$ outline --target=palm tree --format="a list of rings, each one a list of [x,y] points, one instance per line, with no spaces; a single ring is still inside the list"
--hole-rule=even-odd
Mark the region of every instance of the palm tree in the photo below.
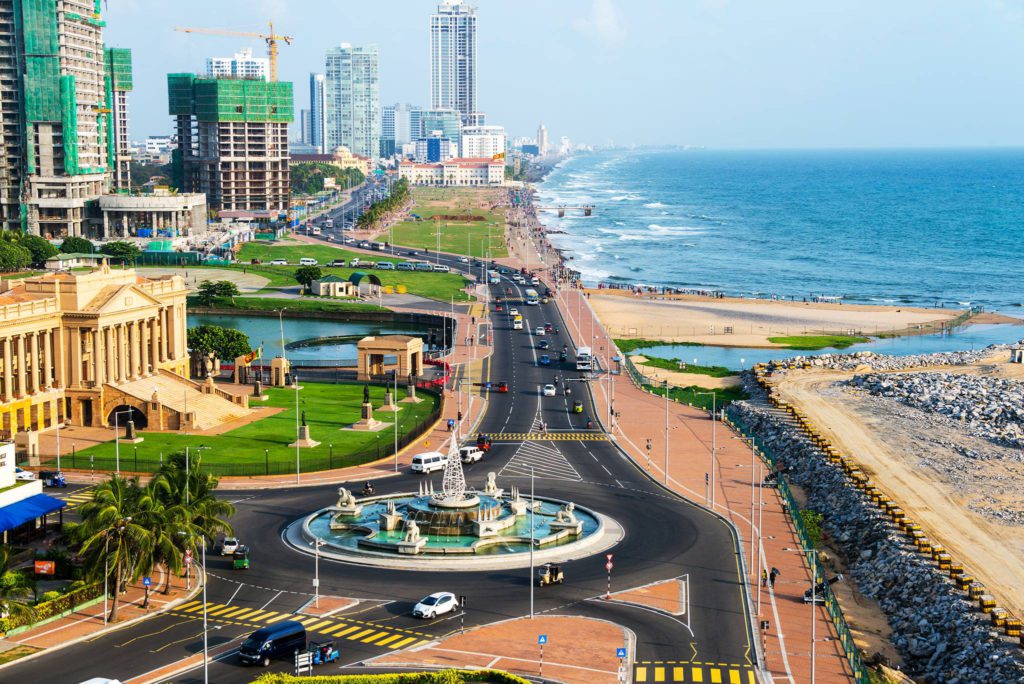
[[[152,564],[154,533],[145,526],[145,512],[154,505],[148,492],[139,487],[137,480],[127,480],[113,474],[110,480],[99,484],[94,491],[93,499],[81,507],[83,522],[77,531],[82,541],[80,553],[86,560],[88,571],[93,576],[102,575],[106,591],[113,584],[114,592],[109,621],[116,621],[120,591],[127,582],[137,580]]]
[[[25,599],[35,594],[35,582],[29,574],[19,570],[15,570],[10,567],[11,548],[6,545],[0,545],[0,616],[13,619],[23,624],[31,622],[35,617],[35,610]]]
[[[153,477],[147,487],[147,508],[140,512],[140,521],[152,534],[153,552],[147,556],[143,572],[149,575],[156,566],[163,565],[166,571],[163,594],[169,593],[172,573],[181,573],[183,563],[181,534],[185,524],[184,511],[179,507],[166,505],[160,496],[160,481]]]

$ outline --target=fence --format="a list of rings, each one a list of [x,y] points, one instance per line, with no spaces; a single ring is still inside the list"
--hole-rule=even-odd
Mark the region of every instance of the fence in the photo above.
[[[720,392],[712,389],[692,389],[677,387],[669,387],[669,398],[673,401],[693,406],[709,411],[714,407],[720,409],[728,405],[730,399],[722,396]],[[631,380],[641,389],[649,393],[659,396],[664,396],[666,390],[663,382],[656,382],[639,371],[628,356],[623,356],[623,363]],[[715,403],[707,394],[712,392],[716,394]]]
[[[848,626],[837,598],[829,585],[825,583],[823,592],[826,610],[836,628],[839,642],[849,663],[857,684],[872,684],[869,672],[863,663],[852,633]],[[799,507],[784,476],[780,474],[777,481],[778,489],[789,517],[795,528],[809,564],[813,566],[820,582],[826,578],[825,570],[818,559],[812,542],[801,515]],[[753,442],[773,470],[776,464],[777,458],[770,448],[741,420],[730,416],[727,420],[741,435]]]

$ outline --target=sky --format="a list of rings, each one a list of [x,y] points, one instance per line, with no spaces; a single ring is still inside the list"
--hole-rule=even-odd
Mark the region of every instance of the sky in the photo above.
[[[678,144],[725,148],[827,148],[1024,146],[1024,0],[491,0],[478,1],[478,108],[487,113],[487,122],[504,125],[509,136],[532,136],[543,121],[554,141],[563,135],[588,144]],[[172,119],[167,115],[166,73],[203,70],[206,56],[228,56],[243,46],[265,53],[262,40],[179,34],[175,25],[264,32],[268,20],[295,42],[280,47],[279,78],[295,83],[296,111],[308,107],[308,74],[323,69],[324,51],[343,42],[379,45],[381,103],[428,104],[428,21],[437,3],[429,0],[205,0],[106,0],[106,44],[133,49],[135,88],[129,99],[132,139],[172,132]]]

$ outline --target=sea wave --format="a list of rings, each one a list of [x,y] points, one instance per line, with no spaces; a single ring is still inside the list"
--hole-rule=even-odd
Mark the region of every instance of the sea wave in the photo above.
[[[656,202],[645,203],[643,206],[646,208],[663,208],[667,206],[666,204],[660,202],[654,201]]]
[[[616,202],[625,201],[639,201],[645,198],[641,196],[636,194],[628,194],[624,195],[617,195],[610,198],[610,201]]]

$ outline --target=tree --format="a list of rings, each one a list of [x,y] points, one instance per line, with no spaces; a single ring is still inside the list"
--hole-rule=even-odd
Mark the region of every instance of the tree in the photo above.
[[[199,285],[197,289],[197,296],[202,303],[208,306],[212,303],[213,299],[219,297],[230,297],[239,295],[240,292],[235,284],[231,281],[224,280],[213,282],[204,280]]]
[[[0,545],[0,611],[5,617],[19,619],[25,623],[35,618],[35,611],[27,601],[35,594],[35,582],[29,574],[19,570],[15,570],[10,567],[11,548],[6,545]]]
[[[135,260],[141,255],[141,249],[132,243],[124,241],[115,241],[105,244],[100,250],[112,259],[119,260],[127,264],[134,264]]]
[[[7,273],[26,269],[32,264],[32,255],[29,250],[19,244],[4,240],[0,242],[0,272]]]
[[[247,335],[237,330],[213,325],[201,325],[187,330],[187,342],[189,350],[194,354],[214,354],[217,359],[234,359],[251,351],[251,346]]]
[[[96,252],[95,246],[87,239],[77,236],[71,236],[64,239],[60,246],[60,252],[67,254],[73,253],[80,254],[91,254]]]
[[[120,590],[127,582],[137,580],[152,564],[153,534],[144,515],[153,505],[149,492],[139,487],[137,479],[127,480],[115,474],[108,480],[97,485],[92,499],[81,507],[82,524],[75,531],[81,542],[80,554],[85,561],[88,574],[93,577],[102,577],[107,591],[113,586],[113,600],[109,617],[110,622],[116,621]]]
[[[322,270],[317,266],[303,266],[296,270],[294,276],[297,282],[303,285],[307,292],[311,291],[311,285],[313,281],[321,279],[323,275]]]
[[[49,241],[42,237],[37,235],[24,235],[18,240],[18,244],[28,250],[31,256],[33,266],[39,268],[45,267],[45,262],[50,258],[58,254],[58,250]]]

